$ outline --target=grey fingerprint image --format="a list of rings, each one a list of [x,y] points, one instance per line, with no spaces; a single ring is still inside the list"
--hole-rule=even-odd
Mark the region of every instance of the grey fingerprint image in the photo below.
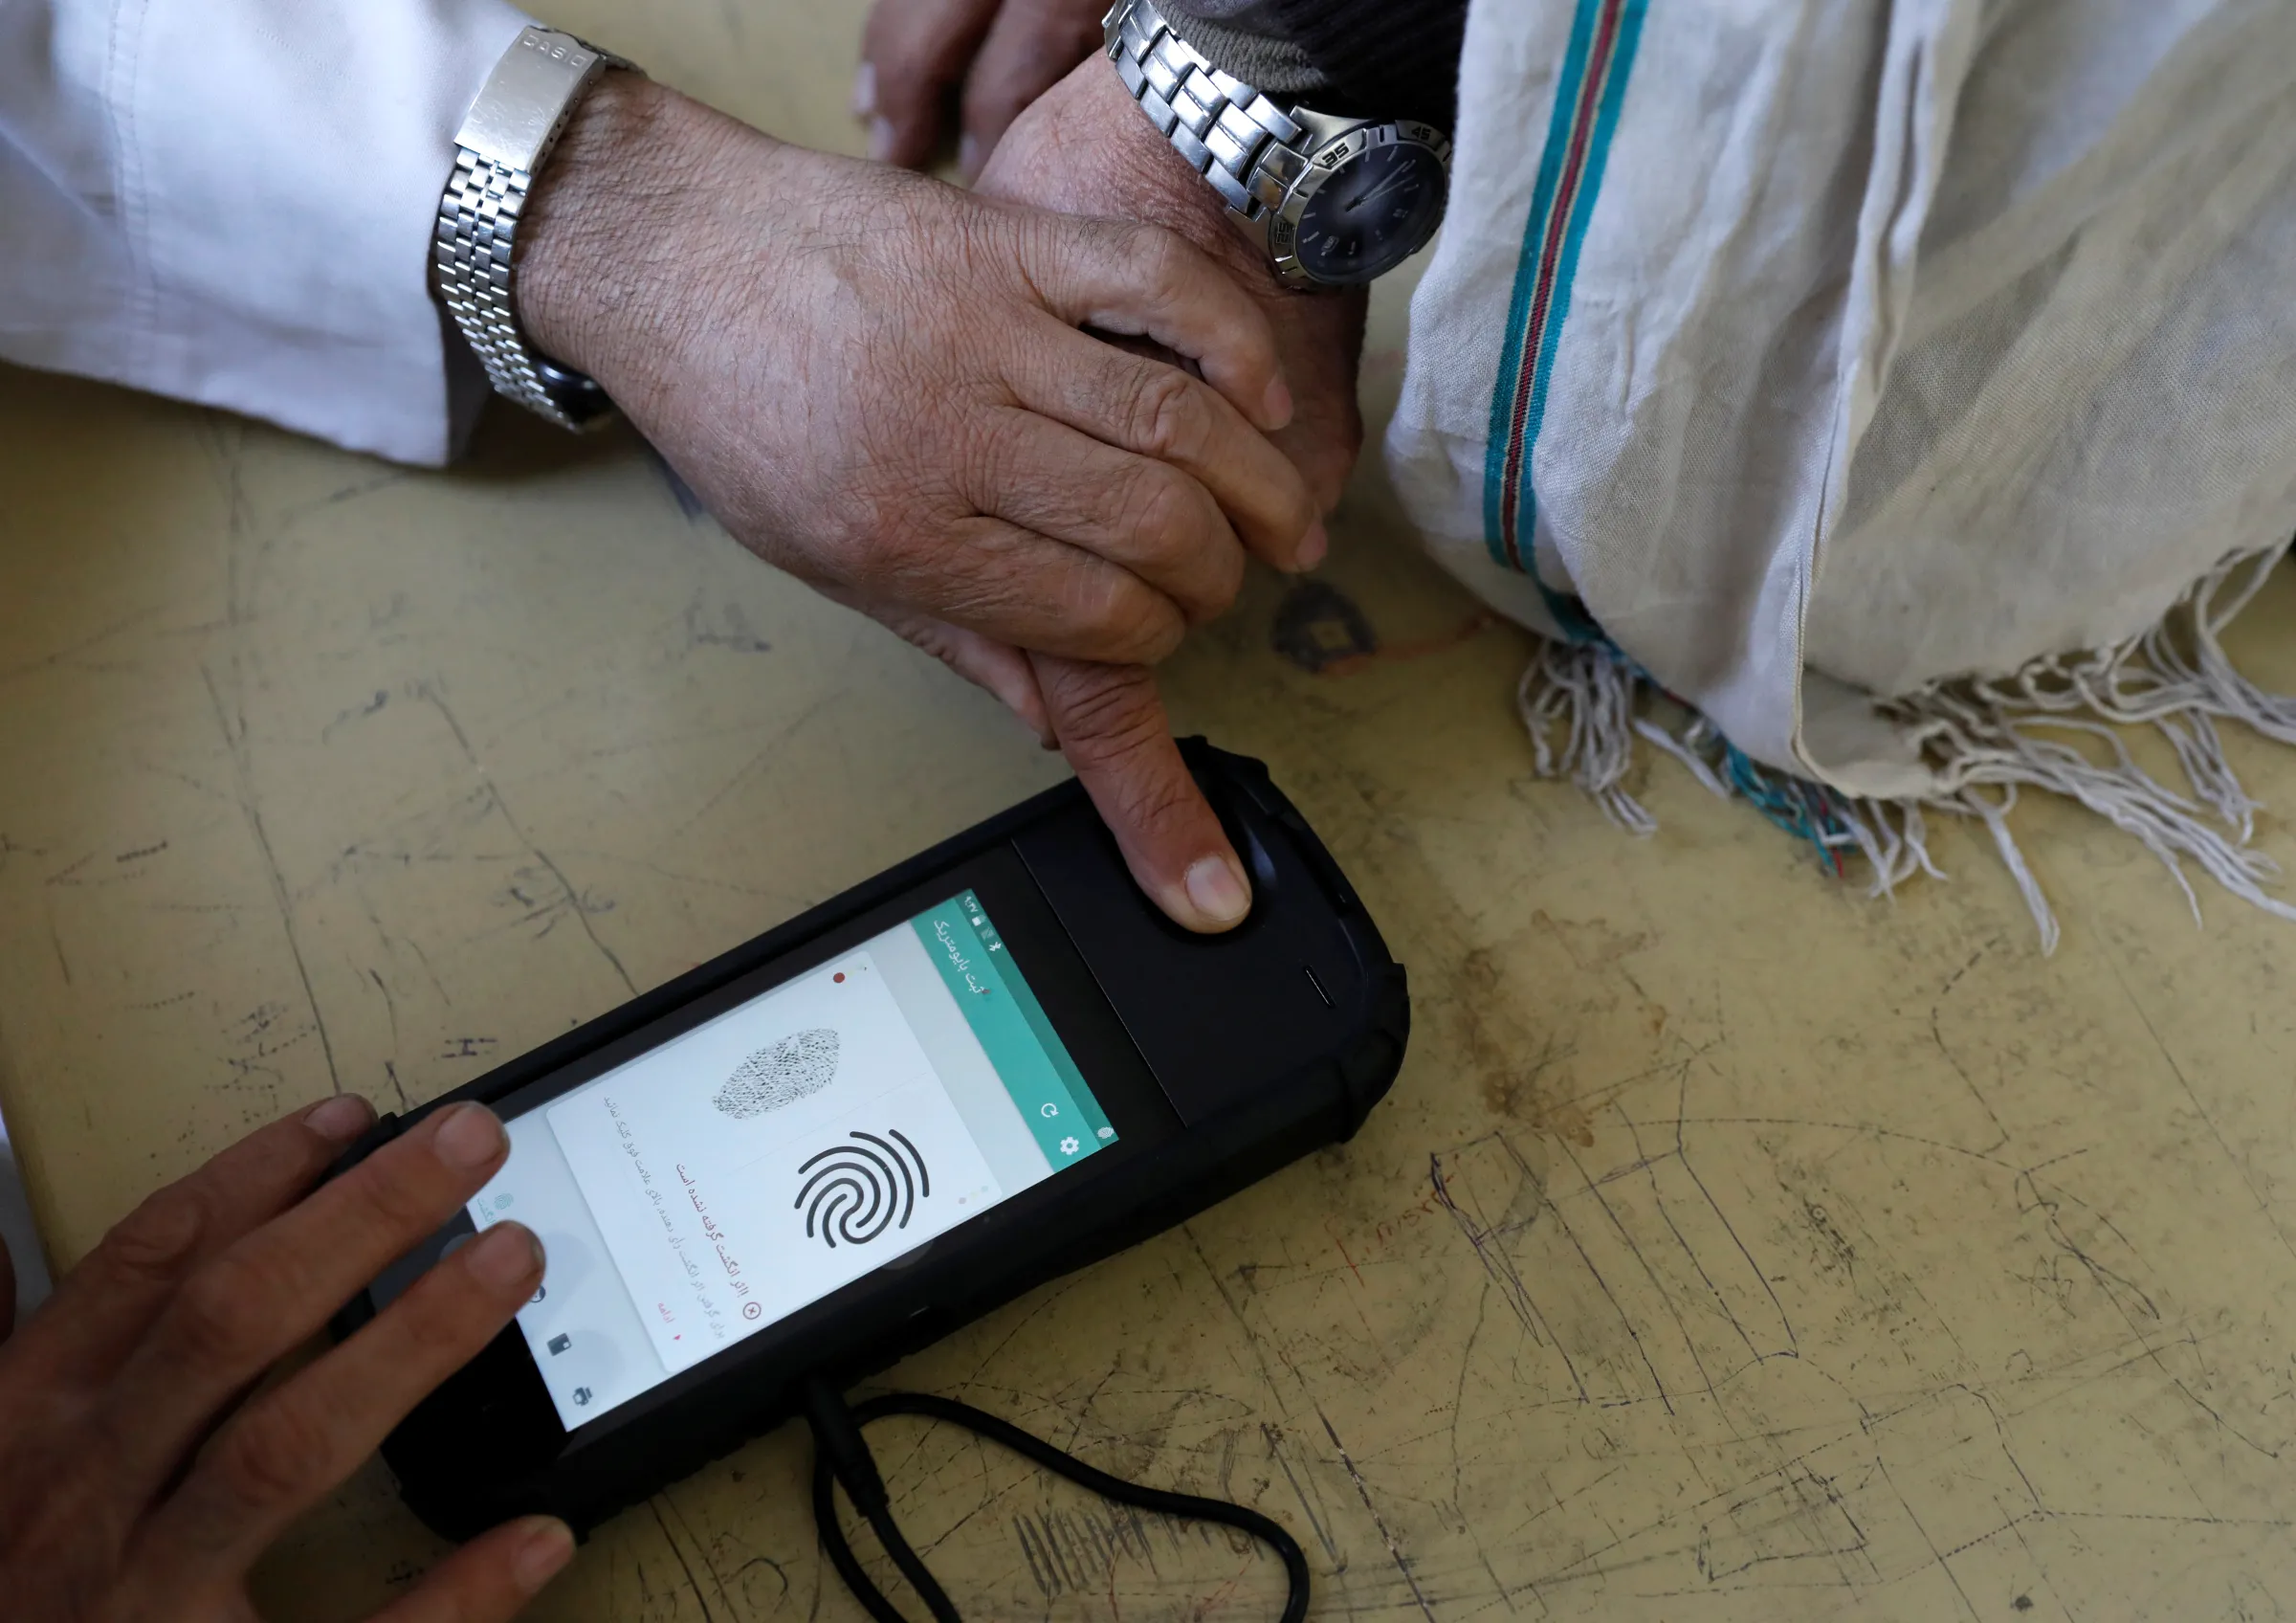
[[[793,1209],[805,1211],[806,1237],[820,1237],[828,1247],[868,1244],[893,1228],[906,1228],[918,1199],[930,1196],[929,1172],[924,1159],[910,1140],[896,1129],[888,1128],[883,1136],[855,1130],[849,1134],[850,1143],[834,1145],[810,1157],[798,1168],[803,1184]]]
[[[840,1050],[839,1034],[834,1029],[819,1028],[794,1033],[745,1058],[712,1100],[717,1109],[735,1120],[752,1120],[823,1090],[835,1078]]]

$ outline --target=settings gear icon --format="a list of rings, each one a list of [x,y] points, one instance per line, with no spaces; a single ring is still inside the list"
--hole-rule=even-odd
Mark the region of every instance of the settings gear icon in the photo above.
[[[1064,1155],[1072,1156],[1078,1153],[1081,1146],[1079,1141],[1073,1136],[1060,1140],[1059,1148]]]

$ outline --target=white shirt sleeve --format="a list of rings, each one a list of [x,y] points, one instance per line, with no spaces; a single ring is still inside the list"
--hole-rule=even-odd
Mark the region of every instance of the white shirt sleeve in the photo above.
[[[441,192],[454,164],[453,133],[487,75],[529,20],[506,0],[0,0],[0,357],[34,367],[83,374],[236,411],[401,461],[434,464],[449,459],[476,407],[469,353],[449,338],[429,287],[430,248]]]

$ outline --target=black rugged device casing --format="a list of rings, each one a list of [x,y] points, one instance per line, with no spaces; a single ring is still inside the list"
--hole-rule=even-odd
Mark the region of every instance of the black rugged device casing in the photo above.
[[[848,1287],[803,1312],[818,1318],[798,1355],[745,1359],[740,1343],[704,1365],[714,1374],[627,1418],[612,1412],[568,1435],[555,1456],[538,1466],[474,1457],[468,1387],[508,1367],[522,1373],[531,1362],[514,1323],[444,1389],[466,1384],[462,1409],[434,1395],[401,1423],[382,1448],[408,1504],[434,1531],[464,1540],[513,1516],[542,1511],[563,1519],[581,1534],[630,1504],[791,1417],[802,1379],[816,1372],[842,1390],[1043,1283],[1155,1236],[1313,1150],[1350,1139],[1385,1094],[1402,1066],[1410,1011],[1403,967],[1391,955],[1354,888],[1262,764],[1188,739],[1181,747],[1255,877],[1255,911],[1237,936],[1272,933],[1274,950],[1314,935],[1324,972],[1312,978],[1345,1035],[1243,1088],[1226,1060],[1237,1052],[1269,1054],[1275,1037],[1228,993],[1223,952],[1271,950],[1228,937],[1189,937],[1154,915],[1079,785],[1071,781],[984,822],[408,1115],[385,1117],[340,1163],[342,1172],[433,1111],[468,1099],[491,1103],[929,880],[937,871],[1009,841],[1042,883],[1048,868],[1108,884],[1118,902],[1062,920],[1106,991],[1131,955],[1143,971],[1194,984],[1170,989],[1202,1016],[1135,1036],[1184,1129],[1112,1172],[1076,1181],[1069,1200],[1047,1218],[970,1245],[961,1224],[915,1256],[867,1277],[870,1293],[848,1311],[815,1314],[857,1288]],[[1198,1082],[1189,1056],[1218,1050],[1231,1078],[1215,1088]],[[364,1291],[332,1323],[340,1341],[375,1316]]]

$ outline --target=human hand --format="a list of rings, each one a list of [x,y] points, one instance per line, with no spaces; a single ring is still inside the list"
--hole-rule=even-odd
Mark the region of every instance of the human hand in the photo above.
[[[1042,670],[1020,651],[1118,667],[1152,663],[1234,599],[1247,551],[1284,569],[1314,567],[1326,544],[1306,482],[1264,435],[1293,411],[1265,311],[1204,254],[1156,226],[1069,217],[984,200],[912,174],[788,147],[631,76],[610,75],[585,105],[528,210],[520,314],[539,347],[597,378],[732,533],[758,553],[916,640],[997,693],[1047,740],[1067,743],[1069,680],[1047,692]],[[1151,895],[1184,925],[1214,930],[1238,923],[1248,901],[1240,863],[1220,840],[1221,876],[1188,863],[1134,865]],[[1116,348],[1080,327],[1152,341],[1193,369]]]
[[[1270,437],[1301,472],[1320,514],[1334,507],[1358,456],[1363,433],[1356,388],[1366,301],[1363,294],[1297,293],[1278,282],[1264,255],[1238,231],[1209,187],[1159,137],[1106,62],[1095,57],[1079,66],[1013,123],[980,179],[980,192],[1066,211],[1156,221],[1197,243],[1260,305],[1273,327],[1296,406],[1292,421]],[[1152,895],[1221,881],[1231,848],[1177,750],[1153,672],[1140,667],[1017,655],[1027,662],[1050,708],[1052,730],[1123,848],[1133,873]],[[1003,679],[1017,687],[1026,678],[1006,672]]]
[[[289,1523],[346,1478],[422,1397],[486,1345],[541,1281],[544,1261],[532,1234],[499,1223],[439,1265],[351,1339],[274,1383],[256,1384],[382,1268],[448,1220],[500,1165],[509,1147],[499,1122],[476,1104],[442,1112],[338,1180],[314,1189],[329,1165],[373,1120],[365,1102],[345,1095],[262,1128],[144,1204],[115,1228],[17,1334],[0,1344],[0,1590],[18,1623],[253,1623],[246,1573]],[[571,1557],[574,1542],[563,1523],[539,1516],[500,1526],[439,1563],[412,1590],[374,1613],[374,1623],[491,1623],[513,1616]]]
[[[1166,228],[1190,242],[1223,267],[1269,321],[1294,403],[1292,420],[1270,435],[1305,478],[1319,515],[1333,511],[1359,455],[1363,434],[1358,389],[1368,290],[1302,292],[1277,278],[1263,248],[1246,234],[1210,187],[1150,124],[1108,62],[1097,55],[1075,67],[1016,121],[988,162],[975,189],[980,194],[1071,214],[1144,221]]]
[[[869,122],[871,156],[907,167],[920,167],[930,160],[946,132],[952,103],[958,103],[959,166],[967,181],[974,179],[1017,115],[1101,46],[1105,0],[876,0],[867,23],[853,98],[854,115]]]

